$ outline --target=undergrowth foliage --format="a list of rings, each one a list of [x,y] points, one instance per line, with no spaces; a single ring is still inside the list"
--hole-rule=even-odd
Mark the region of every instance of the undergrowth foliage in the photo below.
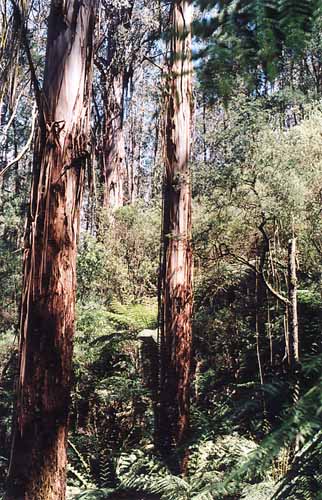
[[[285,418],[281,426],[267,436],[260,445],[255,448],[243,462],[236,467],[220,482],[213,481],[204,488],[202,494],[210,493],[216,498],[221,495],[231,494],[237,486],[238,490],[247,476],[257,475],[264,477],[270,469],[270,477],[274,480],[274,466],[276,469],[277,463],[274,459],[281,457],[287,447],[291,448],[296,439],[305,444],[296,455],[293,462],[288,461],[287,468],[278,479],[280,479],[280,486],[276,490],[273,497],[279,500],[285,499],[296,500],[302,498],[315,499],[322,489],[321,477],[322,468],[321,451],[322,436],[321,431],[322,388],[321,369],[321,356],[317,356],[306,364],[304,370],[308,373],[318,373],[319,381],[302,396],[294,407]]]
[[[144,449],[133,450],[129,453],[122,453],[115,461],[115,491],[136,491],[148,494],[156,494],[160,498],[170,500],[185,500],[200,499],[209,500],[213,498],[212,493],[203,491],[206,485],[214,481],[221,483],[226,474],[239,464],[257,445],[252,441],[236,434],[229,436],[224,436],[214,440],[204,439],[189,448],[189,463],[186,475],[182,477],[173,475],[152,452],[151,445]],[[101,498],[100,495],[106,494],[106,488],[94,490],[89,488],[83,495],[75,498]],[[244,486],[256,478],[250,476],[244,478]],[[239,484],[235,491],[240,491]]]

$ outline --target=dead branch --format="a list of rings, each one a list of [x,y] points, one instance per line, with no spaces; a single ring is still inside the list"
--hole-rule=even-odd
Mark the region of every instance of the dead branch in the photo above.
[[[37,114],[37,107],[38,106],[34,105],[32,115],[32,122],[31,131],[27,141],[25,145],[16,157],[5,166],[0,172],[0,177],[2,177],[7,171],[10,167],[22,159],[22,157],[26,154],[30,147],[34,134],[35,130],[35,126]]]

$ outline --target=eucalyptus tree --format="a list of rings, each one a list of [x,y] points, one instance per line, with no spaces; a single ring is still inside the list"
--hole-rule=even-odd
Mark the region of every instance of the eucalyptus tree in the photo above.
[[[18,59],[20,50],[21,32],[21,27],[19,21],[15,15],[11,2],[3,0],[0,5],[0,29],[1,33],[0,42],[0,127],[2,124],[3,107],[5,95],[8,95],[9,106],[13,107],[15,99],[15,95],[17,80]]]
[[[161,315],[161,363],[159,411],[156,435],[159,448],[165,457],[171,456],[173,451],[184,442],[189,426],[189,389],[191,346],[192,284],[191,212],[191,193],[189,164],[191,133],[191,26],[192,7],[187,0],[177,0],[172,3],[170,30],[171,28],[170,53],[168,62],[167,83],[165,109],[165,157],[163,230],[162,300]]]
[[[101,201],[104,208],[116,209],[133,200],[135,188],[135,174],[133,170],[133,162],[129,161],[129,156],[133,156],[132,147],[127,136],[127,120],[129,113],[129,104],[133,95],[136,91],[135,86],[142,69],[143,61],[151,51],[155,40],[157,2],[144,0],[103,0],[101,9],[100,38],[94,64],[98,70],[98,78],[95,84],[96,91],[95,108],[96,140],[102,192]],[[140,134],[142,127],[141,125],[134,135]]]
[[[134,4],[134,0],[127,2],[116,2],[112,0],[103,0],[101,46],[95,58],[95,63],[100,75],[100,83],[99,87],[102,102],[100,133],[98,139],[98,148],[103,192],[102,201],[103,207],[115,209],[124,205],[124,186],[126,174],[124,134],[123,126],[124,110],[124,96],[127,87],[129,75],[126,58],[128,50],[129,34],[131,26],[131,18]],[[95,111],[99,114],[98,105]]]
[[[6,499],[43,500],[63,500],[65,496],[66,464],[66,452],[73,338],[75,317],[76,261],[76,249],[79,221],[79,215],[84,179],[84,167],[88,154],[88,130],[91,89],[94,27],[96,14],[96,0],[62,0],[51,2],[48,29],[45,72],[42,92],[36,87],[36,98],[39,110],[39,123],[34,146],[33,175],[30,206],[27,219],[24,247],[24,275],[20,322],[19,373],[11,455],[7,486]]]
[[[19,77],[20,67],[19,60],[21,52],[22,27],[19,16],[16,15],[16,11],[11,2],[5,0],[0,3],[0,107],[0,186],[3,182],[3,177],[7,170],[8,152],[9,148],[8,141],[8,136],[10,132],[10,127],[15,128],[15,119],[19,101],[22,95],[22,91],[19,87],[20,81]]]

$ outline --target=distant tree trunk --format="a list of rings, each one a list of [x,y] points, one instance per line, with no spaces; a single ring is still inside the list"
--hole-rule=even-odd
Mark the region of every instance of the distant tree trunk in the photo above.
[[[288,274],[289,304],[288,308],[289,326],[289,345],[290,367],[293,371],[297,366],[299,362],[299,340],[298,323],[297,300],[297,276],[296,253],[296,238],[293,237],[289,242],[288,247]]]
[[[207,125],[206,106],[206,101],[205,96],[203,93],[202,108],[202,119],[203,139],[203,160],[206,165],[207,162]]]
[[[102,158],[102,170],[104,182],[104,188],[103,207],[106,208],[116,209],[124,205],[124,179],[126,170],[125,165],[125,153],[123,123],[123,72],[116,77],[113,77],[110,85],[107,90],[106,96],[105,113],[105,128],[104,132]]]
[[[157,444],[162,454],[167,458],[175,448],[182,444],[187,434],[189,423],[189,391],[191,344],[192,290],[191,210],[191,193],[189,163],[191,132],[191,7],[188,1],[175,1],[172,8],[171,25],[172,30],[168,79],[169,86],[166,106],[164,204],[163,219],[163,254],[162,287],[161,344],[160,405],[156,433]]]
[[[255,306],[255,324],[256,346],[256,350],[258,365],[260,383],[262,390],[264,383],[264,378],[263,367],[261,358],[260,345],[261,336],[260,313],[263,301],[262,293],[263,293],[262,287],[262,283],[259,278],[258,265],[258,259],[256,256],[256,263],[255,284],[255,302],[254,300]],[[264,395],[263,392],[263,403],[265,407]]]
[[[272,326],[271,320],[270,299],[268,295],[267,298],[267,327],[269,342],[270,362],[270,366],[273,367],[274,365],[274,354],[273,345]]]
[[[296,239],[294,236],[289,240],[288,247],[288,293],[289,303],[288,307],[289,327],[289,359],[292,388],[292,399],[294,405],[298,402],[300,395],[300,366],[299,343],[298,318],[297,301],[297,258]],[[297,434],[294,443],[294,454],[300,449],[300,434]]]
[[[138,197],[139,193],[139,184],[141,169],[141,155],[142,139],[143,117],[144,111],[141,109],[139,110],[140,116],[138,116],[138,112],[136,108],[133,108],[134,114],[130,117],[129,138],[129,151],[127,165],[127,202],[130,204],[134,204]]]
[[[52,1],[48,24],[48,34],[42,108],[39,114],[39,129],[35,145],[31,201],[26,228],[24,262],[24,277],[21,316],[19,375],[11,457],[7,485],[6,500],[63,500],[65,496],[66,470],[66,449],[70,392],[72,352],[75,316],[76,262],[76,249],[88,137],[89,109],[92,69],[92,46],[95,18],[96,0],[69,0],[68,2]]]
[[[101,73],[102,81],[102,92],[104,108],[103,117],[104,121],[101,149],[101,175],[103,183],[103,208],[108,208],[114,210],[124,205],[125,195],[126,166],[125,161],[125,144],[123,122],[124,108],[123,101],[125,88],[127,84],[126,59],[126,43],[122,30],[130,28],[130,23],[134,2],[131,0],[126,4],[117,5],[114,1],[108,0],[106,5],[107,11],[107,24],[106,53],[105,57],[97,57],[95,61]]]

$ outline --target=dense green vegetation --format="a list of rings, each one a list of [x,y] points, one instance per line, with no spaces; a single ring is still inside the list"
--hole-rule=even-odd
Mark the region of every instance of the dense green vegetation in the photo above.
[[[313,2],[301,17],[309,16],[310,26],[299,46],[284,34],[290,20],[284,20],[283,30],[264,29],[248,40],[259,11],[255,9],[240,14],[248,29],[235,16],[234,23],[226,17],[227,34],[218,19],[196,27],[196,43],[207,47],[196,63],[194,132],[192,162],[194,283],[193,350],[191,381],[191,426],[186,446],[176,452],[184,458],[184,472],[181,476],[172,475],[154,448],[154,417],[158,371],[158,316],[162,186],[162,147],[158,117],[162,108],[162,92],[155,88],[156,73],[148,61],[135,68],[132,101],[126,105],[143,115],[141,127],[135,127],[125,112],[124,127],[141,146],[137,169],[137,199],[113,211],[100,206],[102,182],[94,153],[88,175],[97,169],[94,189],[91,181],[85,194],[78,254],[77,323],[74,345],[73,380],[70,423],[68,489],[70,499],[141,498],[251,500],[317,500],[322,497],[322,379],[322,243],[321,196],[322,174],[322,64],[321,16]],[[10,453],[10,438],[17,359],[24,223],[29,195],[31,151],[0,177],[0,391],[0,490],[4,485]],[[0,169],[4,168],[27,141],[31,125],[25,110],[33,108],[28,88],[7,131],[6,127],[13,113],[9,94],[4,94],[0,134]],[[289,239],[297,238],[297,262],[300,362],[295,375],[288,366],[287,339],[290,329],[287,304],[290,284],[288,275]],[[44,57],[37,44],[43,32],[33,25],[29,30],[34,59]],[[21,53],[16,87],[24,89],[25,54]],[[304,29],[295,15],[294,35]],[[264,49],[272,41],[278,45],[273,54]],[[93,136],[98,131],[93,119]],[[257,6],[262,2],[245,2]],[[155,57],[155,46],[149,55]]]

